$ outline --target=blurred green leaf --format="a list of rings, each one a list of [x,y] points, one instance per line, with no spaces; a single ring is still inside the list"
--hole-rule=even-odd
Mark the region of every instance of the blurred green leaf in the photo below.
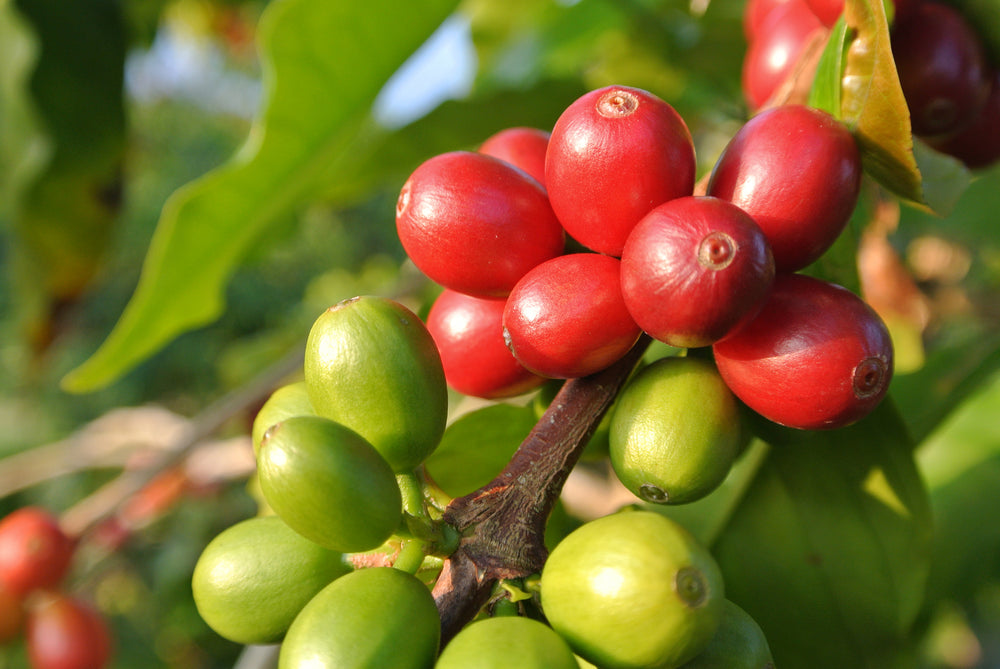
[[[851,427],[829,432],[802,432],[764,424],[759,433],[772,446],[767,460],[714,548],[725,578],[727,597],[745,608],[763,627],[778,665],[786,669],[861,668],[883,669],[893,666],[905,646],[908,631],[921,606],[929,564],[931,520],[927,496],[912,457],[912,447],[901,419],[890,402],[884,402],[872,415]]]
[[[960,161],[950,156],[935,151],[919,139],[914,138],[914,153],[922,178],[923,202],[939,215],[946,216],[952,212],[960,199],[972,182],[972,174]]]
[[[87,361],[64,379],[65,388],[79,393],[105,385],[185,331],[212,321],[223,310],[223,285],[245,253],[274,221],[291,212],[350,171],[360,155],[369,150],[364,141],[372,102],[386,80],[456,6],[458,0],[431,0],[417,4],[398,0],[373,0],[363,3],[331,3],[318,0],[287,0],[270,4],[261,19],[260,34],[264,63],[266,104],[245,145],[227,164],[175,192],[166,204],[154,235],[138,286],[123,315],[101,348]]]
[[[470,493],[488,483],[499,474],[536,423],[536,415],[531,407],[521,407],[504,404],[495,404],[466,414],[448,426],[438,447],[425,462],[426,471],[436,484],[450,496],[457,497]]]
[[[848,43],[847,38],[847,27],[842,16],[832,28],[826,45],[819,61],[810,92],[808,102],[810,106],[823,110],[838,118],[841,114],[841,93],[843,69]]]
[[[887,17],[881,0],[848,0],[845,5],[846,24],[853,33],[844,62],[841,117],[853,131],[860,145],[866,170],[883,185],[902,197],[919,202],[923,201],[921,178],[912,151],[912,140],[908,110],[899,82],[892,55]]]

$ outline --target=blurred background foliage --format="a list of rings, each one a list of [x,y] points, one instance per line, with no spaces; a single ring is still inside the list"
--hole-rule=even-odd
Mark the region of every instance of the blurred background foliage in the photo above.
[[[110,509],[94,494],[150,461],[141,433],[112,458],[100,450],[101,438],[67,441],[118,407],[158,407],[179,425],[203,419],[217,400],[246,387],[299,351],[312,320],[324,307],[356,294],[378,292],[424,309],[435,290],[407,264],[393,226],[393,207],[401,183],[419,162],[439,152],[474,147],[491,133],[516,124],[550,128],[563,108],[584,91],[613,82],[646,88],[676,106],[692,130],[702,175],[748,115],[740,90],[743,0],[463,0],[421,51],[386,85],[356,131],[362,149],[300,206],[288,207],[249,244],[224,285],[225,308],[218,318],[177,336],[109,384],[86,394],[69,394],[59,384],[109,336],[135,289],[167,197],[241,151],[260,111],[264,74],[256,43],[262,0],[0,0],[0,420],[0,515],[29,503],[41,504],[85,524],[92,539],[72,573],[72,587],[85,593],[111,618],[117,645],[116,667],[232,667],[242,650],[207,630],[191,602],[189,579],[199,552],[215,533],[258,510],[248,469],[239,461],[198,478],[190,460]],[[1000,666],[1000,533],[991,521],[1000,469],[1000,436],[995,417],[1000,409],[1000,243],[994,218],[1000,207],[1000,169],[979,174],[946,218],[907,204],[891,210],[878,234],[913,282],[890,292],[888,317],[907,364],[894,382],[893,399],[914,440],[936,527],[928,591],[909,650],[915,667]],[[223,415],[219,438],[246,436],[255,405]],[[849,238],[857,243],[886,202],[878,193]],[[0,668],[24,667],[23,648],[0,649]],[[43,468],[27,486],[24,471]]]

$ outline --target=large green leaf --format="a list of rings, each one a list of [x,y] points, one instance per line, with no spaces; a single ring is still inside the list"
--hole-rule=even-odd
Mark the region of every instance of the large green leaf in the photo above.
[[[261,20],[260,30],[267,104],[241,150],[225,165],[173,193],[163,209],[138,286],[123,315],[98,352],[63,380],[67,390],[86,391],[105,385],[153,353],[181,332],[212,321],[223,310],[223,287],[239,261],[271,224],[292,212],[352,169],[354,161],[367,150],[368,122],[372,102],[386,80],[456,6],[458,0],[431,0],[415,3],[398,0],[372,0],[361,3],[314,0],[280,0],[270,4]]]
[[[930,512],[926,494],[912,457],[912,447],[898,413],[887,401],[876,412],[854,426],[830,432],[803,432],[768,426],[758,430],[772,446],[767,460],[713,548],[725,575],[727,597],[741,605],[761,624],[771,645],[777,666],[788,669],[859,668],[885,669],[896,665],[906,650],[907,633],[920,609],[929,566]]]

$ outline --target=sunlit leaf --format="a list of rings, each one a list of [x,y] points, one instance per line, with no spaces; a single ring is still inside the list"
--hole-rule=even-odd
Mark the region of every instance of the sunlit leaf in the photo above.
[[[884,668],[905,649],[908,631],[920,609],[929,566],[931,522],[927,496],[913,460],[911,444],[898,414],[887,401],[872,415],[851,427],[829,432],[802,432],[766,425],[759,432],[773,446],[751,487],[713,548],[725,576],[727,597],[744,607],[763,627],[778,666],[814,669],[852,667]]]
[[[810,106],[823,110],[839,118],[841,113],[841,96],[843,72],[843,67],[847,45],[847,27],[842,16],[831,30],[826,45],[818,63],[808,101]]]
[[[358,156],[367,150],[364,131],[372,103],[384,82],[454,8],[457,0],[431,0],[417,4],[400,0],[372,0],[363,3],[325,2],[321,0],[283,0],[269,4],[260,25],[267,102],[244,147],[227,164],[175,192],[165,206],[149,250],[138,287],[117,325],[97,353],[63,380],[65,388],[81,392],[105,385],[183,332],[215,319],[224,307],[223,291],[226,281],[246,252],[272,223],[291,213],[350,169]]]

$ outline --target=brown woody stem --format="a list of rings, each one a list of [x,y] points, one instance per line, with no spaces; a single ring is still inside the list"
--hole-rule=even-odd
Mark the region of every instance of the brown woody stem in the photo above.
[[[465,624],[473,618],[488,598],[497,580],[526,576],[540,571],[548,555],[543,542],[546,522],[568,476],[593,432],[651,342],[644,334],[626,356],[606,370],[587,377],[567,381],[505,468],[494,480],[473,493],[453,500],[445,511],[443,520],[464,535],[457,550],[449,556],[433,591],[442,620],[442,642],[446,643]]]

